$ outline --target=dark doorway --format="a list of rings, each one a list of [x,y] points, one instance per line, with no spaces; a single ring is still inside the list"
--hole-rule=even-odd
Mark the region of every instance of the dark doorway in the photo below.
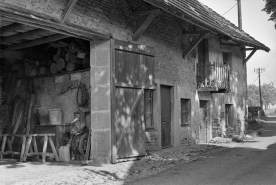
[[[171,145],[171,87],[167,86],[161,86],[161,142],[162,148],[170,147]]]
[[[231,104],[225,104],[225,122],[226,128],[231,127],[233,127],[233,112],[232,108],[233,110],[233,105]]]
[[[208,129],[207,125],[208,119],[208,101],[206,101],[200,100],[199,117],[199,143],[207,143],[207,133]]]

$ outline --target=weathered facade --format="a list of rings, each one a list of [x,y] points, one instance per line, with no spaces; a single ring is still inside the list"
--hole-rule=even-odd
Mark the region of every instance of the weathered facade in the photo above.
[[[115,162],[121,159],[146,155],[147,151],[183,145],[205,143],[217,136],[225,137],[243,134],[245,128],[247,115],[247,102],[246,61],[250,58],[245,58],[245,47],[249,46],[254,53],[257,49],[269,51],[267,47],[257,41],[197,1],[174,1],[150,0],[142,1],[114,0],[110,1],[86,0],[73,1],[61,0],[40,1],[28,0],[3,0],[0,4],[0,21],[9,21],[43,29],[59,34],[86,40],[90,42],[90,69],[85,72],[76,72],[71,74],[55,75],[51,77],[41,77],[34,80],[35,92],[38,97],[36,102],[37,106],[61,107],[64,111],[64,124],[73,119],[73,113],[77,106],[75,101],[71,101],[76,94],[75,89],[61,96],[58,92],[67,84],[76,81],[81,81],[90,87],[90,114],[86,117],[91,136],[91,145],[90,160],[98,159],[108,162]],[[4,45],[3,50],[18,51],[14,42],[12,46]]]

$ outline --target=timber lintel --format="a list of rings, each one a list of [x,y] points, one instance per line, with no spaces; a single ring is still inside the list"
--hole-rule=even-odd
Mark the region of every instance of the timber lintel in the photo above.
[[[244,60],[245,63],[250,59],[257,50],[257,48],[255,48],[255,49],[251,51],[251,52]]]
[[[51,42],[62,39],[69,37],[70,36],[58,34],[56,34],[48,37],[43,37],[35,40],[29,41],[24,42],[20,43],[7,46],[6,50],[17,50],[30,47],[39,45]]]
[[[63,12],[61,16],[61,22],[67,21],[66,20],[73,9],[73,7],[74,7],[78,0],[69,0],[69,1]]]
[[[23,39],[29,38],[33,37],[37,35],[44,35],[45,33],[49,33],[49,31],[41,29],[37,29],[27,32],[16,34],[11,36],[5,37],[0,38],[0,44],[8,44],[8,43]]]
[[[153,11],[147,11],[147,15],[149,13],[148,17],[146,19],[135,32],[133,35],[133,40],[137,40],[144,32],[149,26],[153,21],[160,13],[160,10],[155,10]],[[135,14],[140,15],[145,15],[146,12],[141,13],[141,11],[139,14],[139,12]]]
[[[185,57],[189,55],[192,51],[204,38],[207,33],[205,32],[203,33],[201,33],[197,38],[187,50],[183,52],[182,57],[184,60],[185,58]]]

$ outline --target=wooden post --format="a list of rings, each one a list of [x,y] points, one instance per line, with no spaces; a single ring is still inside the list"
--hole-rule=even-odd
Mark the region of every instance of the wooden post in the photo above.
[[[24,137],[21,139],[23,139],[22,144],[20,156],[20,162],[23,162],[24,161],[25,151],[26,140],[26,136],[22,136]]]
[[[48,137],[46,134],[44,137],[43,151],[42,154],[42,162],[45,163],[46,159],[47,146],[48,142]]]
[[[5,148],[7,136],[3,136],[2,144],[1,148],[1,152],[0,159],[4,158],[3,157]]]
[[[29,150],[32,139],[32,135],[29,135],[27,142],[26,148],[25,151],[24,160],[22,161],[26,161]]]
[[[51,136],[49,136],[49,139],[50,145],[54,154],[56,161],[59,161],[59,158],[55,147]]]
[[[39,160],[38,151],[36,139],[36,136],[33,136],[33,140],[32,138],[34,150],[36,157],[35,155],[36,160]]]

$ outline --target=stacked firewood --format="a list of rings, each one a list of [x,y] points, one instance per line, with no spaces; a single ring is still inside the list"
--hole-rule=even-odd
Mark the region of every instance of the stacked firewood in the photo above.
[[[59,41],[56,43],[50,43],[49,46],[50,47],[56,48],[57,52],[53,55],[51,60],[43,61],[37,61],[25,59],[23,63],[19,64],[14,64],[12,68],[12,69],[17,71],[19,74],[19,76],[25,75],[29,77],[33,77],[41,75],[52,75],[56,74],[60,72],[70,72],[78,70],[89,69],[90,65],[89,53],[86,48],[84,48],[73,42],[69,44],[65,42]]]

